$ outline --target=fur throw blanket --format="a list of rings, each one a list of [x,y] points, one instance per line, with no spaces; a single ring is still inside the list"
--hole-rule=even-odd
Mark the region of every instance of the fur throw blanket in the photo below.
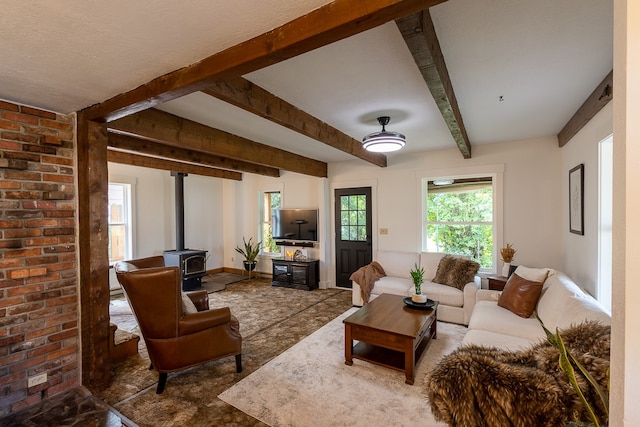
[[[357,282],[360,287],[361,296],[365,304],[369,302],[371,291],[376,281],[387,275],[381,265],[378,262],[374,261],[373,262],[360,268],[350,275],[350,280]]]
[[[512,352],[472,345],[461,347],[442,359],[439,363],[426,377],[427,395],[435,418],[452,426],[516,426],[520,427],[537,426],[563,426],[574,420],[591,421],[579,397],[572,387],[565,373],[559,366],[559,351],[545,340],[523,351]],[[594,322],[586,322],[560,331],[568,351],[589,371],[604,390],[608,393],[608,372],[610,361],[610,327]],[[607,422],[606,413],[598,396],[586,379],[575,369],[580,387],[599,420]]]

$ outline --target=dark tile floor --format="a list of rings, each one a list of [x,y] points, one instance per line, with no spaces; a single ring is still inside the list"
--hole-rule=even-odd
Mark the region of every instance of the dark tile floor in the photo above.
[[[103,402],[92,395],[89,391],[82,387],[78,387],[44,401],[40,404],[32,406],[22,411],[17,412],[7,417],[0,419],[0,425],[7,427],[15,427],[22,426],[26,427],[53,426],[63,427],[72,426],[120,427],[124,426],[133,427],[137,425],[123,417]]]

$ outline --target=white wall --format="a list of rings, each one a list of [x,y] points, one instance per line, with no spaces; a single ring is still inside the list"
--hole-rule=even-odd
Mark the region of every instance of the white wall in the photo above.
[[[254,242],[260,239],[259,228],[259,207],[261,192],[270,191],[280,191],[282,196],[282,208],[319,209],[319,242],[312,248],[307,248],[309,256],[320,260],[322,266],[325,258],[325,251],[324,244],[327,240],[326,234],[328,230],[324,226],[325,216],[323,211],[326,189],[326,179],[307,176],[281,170],[281,176],[277,178],[248,174],[244,174],[241,182],[225,181],[224,186],[224,204],[223,208],[224,222],[224,256],[223,261],[225,267],[242,268],[242,256],[235,252],[234,248],[242,243],[242,238],[253,238]],[[259,272],[271,273],[271,261],[269,257],[259,256],[256,268]],[[322,270],[320,276],[322,288],[325,281]]]
[[[561,157],[556,138],[542,138],[529,140],[473,146],[472,158],[464,160],[457,148],[429,152],[388,155],[388,167],[380,168],[357,160],[331,164],[329,170],[331,189],[364,185],[373,187],[373,202],[374,250],[390,250],[413,251],[420,250],[420,210],[419,179],[424,176],[432,176],[442,171],[473,172],[503,169],[503,191],[504,217],[503,242],[511,242],[518,251],[514,263],[537,267],[545,266],[561,269],[564,263],[561,233],[561,186],[563,182],[560,172]],[[388,235],[377,235],[378,228],[388,228]]]
[[[640,271],[638,260],[638,248],[640,244],[640,221],[637,216],[640,209],[640,147],[640,78],[640,48],[640,1],[614,0],[614,114],[614,183],[613,252],[613,272],[611,382],[610,400],[611,404],[610,426],[637,426],[640,422],[640,366],[640,335],[637,331],[640,323],[640,288],[637,284]]]
[[[565,261],[561,269],[593,296],[597,296],[598,261],[598,143],[613,133],[613,103],[610,102],[562,148],[562,198],[563,202],[562,225],[562,233],[565,249]],[[568,179],[570,169],[582,163],[584,166],[584,235],[580,235],[569,232]]]
[[[109,179],[124,179],[135,182],[134,218],[135,226],[135,237],[134,258],[139,258],[162,254],[164,250],[175,248],[175,229],[174,180],[170,172],[113,163],[109,163]],[[208,251],[207,270],[222,267],[224,254],[223,246],[222,185],[221,179],[192,175],[188,175],[184,180],[185,216],[185,246],[194,249],[203,249]]]

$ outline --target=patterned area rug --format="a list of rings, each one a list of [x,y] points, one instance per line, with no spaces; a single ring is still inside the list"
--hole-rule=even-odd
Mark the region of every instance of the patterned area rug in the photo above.
[[[264,426],[264,423],[215,397],[351,307],[351,292],[337,289],[306,291],[294,289],[271,287],[271,279],[251,279],[234,283],[222,291],[209,294],[211,308],[228,306],[239,320],[243,341],[243,373],[235,373],[234,357],[230,357],[211,362],[169,375],[165,392],[159,396],[155,392],[158,376],[157,372],[149,369],[149,359],[143,339],[139,344],[139,354],[112,365],[112,381],[110,387],[95,394],[138,426],[178,425],[201,426]],[[122,300],[113,307],[111,320],[118,324],[136,330],[137,326],[126,301]]]
[[[353,367],[344,364],[344,327],[342,320],[357,309],[352,308],[271,361],[217,397],[271,426],[314,426],[442,426],[432,416],[425,395],[425,375],[444,356],[459,346],[467,329],[462,326],[439,322],[437,339],[431,341],[422,356],[417,367],[415,386],[404,384],[404,373],[354,359]]]

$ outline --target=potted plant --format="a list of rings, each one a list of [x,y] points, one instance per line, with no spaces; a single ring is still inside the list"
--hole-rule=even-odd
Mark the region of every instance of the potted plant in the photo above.
[[[243,236],[243,247],[236,247],[235,251],[243,255],[245,259],[243,262],[245,270],[250,272],[254,270],[256,265],[256,258],[260,250],[261,240],[254,245],[251,237],[248,242]]]
[[[410,272],[415,289],[415,291],[412,297],[412,301],[416,303],[427,303],[427,295],[422,293],[421,289],[422,281],[423,283],[424,268],[419,268],[416,263],[414,267]]]
[[[511,263],[512,262],[516,252],[517,252],[510,243],[507,243],[505,247],[501,248],[500,251],[501,257],[504,262],[502,272],[502,276],[507,277],[509,276],[509,271]]]

